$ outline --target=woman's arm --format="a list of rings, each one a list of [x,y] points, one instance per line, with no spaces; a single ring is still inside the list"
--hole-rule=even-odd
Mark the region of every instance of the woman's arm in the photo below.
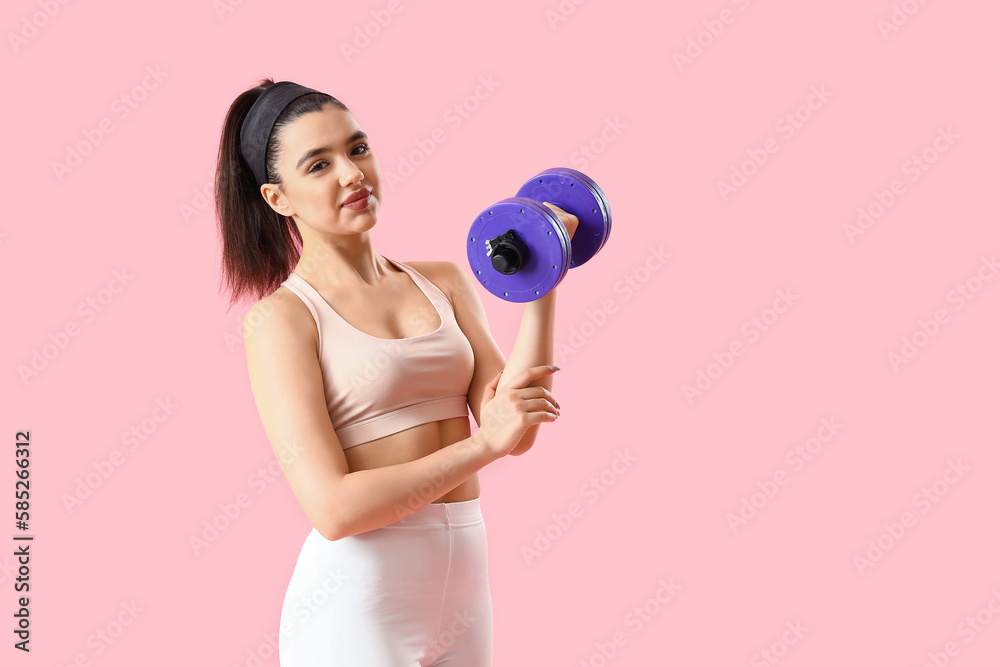
[[[490,333],[485,311],[473,280],[464,269],[453,262],[445,262],[450,273],[447,280],[458,323],[474,349],[476,365],[468,396],[469,406],[477,423],[481,425],[479,410],[485,386],[502,370],[498,390],[510,382],[513,377],[527,368],[553,364],[553,348],[556,288],[551,290],[541,298],[525,304],[517,337],[510,358],[505,360]],[[534,445],[539,425],[530,426],[511,454],[517,456],[527,451]],[[554,205],[545,203],[560,217],[571,239],[578,225],[578,218]],[[528,386],[540,386],[551,392],[553,381],[551,374],[531,382]]]
[[[556,287],[540,298],[525,304],[517,337],[499,384],[498,389],[510,382],[512,377],[528,367],[553,364],[553,348]],[[571,240],[578,226],[578,218],[553,204],[543,202],[557,215],[567,231]],[[509,454],[517,456],[527,451],[534,445],[539,425],[534,425],[527,430],[519,443]],[[552,374],[531,382],[530,386],[540,386],[551,392],[553,381]],[[558,410],[558,403],[554,402]]]
[[[498,389],[506,385],[514,375],[529,367],[553,364],[553,346],[556,288],[540,298],[525,304],[516,340],[498,385]],[[536,424],[528,429],[518,444],[510,454],[517,456],[527,451],[533,446],[540,425]],[[550,391],[553,385],[553,375],[548,375],[532,382],[529,386],[541,386]]]
[[[475,283],[466,270],[453,262],[441,262],[442,268],[448,275],[439,283],[448,287],[447,292],[455,311],[456,320],[474,350],[475,368],[468,392],[468,405],[477,424],[482,426],[481,406],[486,386],[502,371],[502,375],[497,389],[510,382],[517,373],[529,367],[551,364],[553,346],[554,290],[541,299],[525,304],[521,325],[510,361],[505,358],[492,336],[485,311]],[[510,455],[521,455],[533,445],[539,425],[530,426]],[[532,381],[528,386],[542,386],[551,391],[552,377],[548,375],[541,379]]]

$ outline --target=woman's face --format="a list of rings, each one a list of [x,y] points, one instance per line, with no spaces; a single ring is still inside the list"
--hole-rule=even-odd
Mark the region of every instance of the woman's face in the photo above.
[[[351,113],[327,104],[321,111],[306,113],[284,128],[278,166],[283,182],[281,192],[272,186],[263,185],[265,197],[276,211],[320,232],[336,234],[360,233],[373,227],[376,221],[382,193],[380,168],[377,159],[368,146],[368,140]],[[358,199],[359,194],[369,196]]]

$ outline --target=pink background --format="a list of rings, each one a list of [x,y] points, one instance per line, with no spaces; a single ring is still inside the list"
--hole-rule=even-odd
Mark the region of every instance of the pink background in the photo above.
[[[925,665],[996,665],[1000,650],[1000,560],[997,431],[1000,283],[984,260],[998,257],[997,3],[904,3],[880,2],[609,2],[413,2],[324,3],[217,2],[60,4],[5,2],[5,206],[0,232],[0,269],[5,286],[3,433],[6,441],[0,583],[5,665],[278,665],[265,637],[276,631],[285,588],[308,525],[285,480],[266,471],[274,459],[252,401],[239,329],[248,303],[226,312],[211,186],[222,120],[231,100],[264,76],[295,81],[333,93],[350,107],[370,137],[387,176],[439,127],[447,138],[386,196],[373,240],[377,252],[398,260],[449,259],[467,266],[462,238],[476,213],[548,166],[582,168],[600,184],[610,199],[615,231],[600,257],[569,275],[558,289],[555,396],[564,409],[527,455],[499,461],[480,472],[489,538],[497,665]],[[32,652],[13,650],[13,433],[32,433]],[[482,293],[496,341],[509,355],[523,308]],[[241,494],[251,503],[200,553],[188,542]],[[117,449],[122,457],[88,498],[68,510],[64,500]],[[852,242],[844,228],[880,198],[892,204]],[[69,148],[97,143],[68,174],[55,174]],[[828,441],[801,466],[792,457],[818,433]],[[51,354],[43,370],[24,379],[20,372],[43,347]],[[750,175],[725,198],[718,189],[735,167]],[[376,36],[348,58],[343,49],[367,26]],[[712,386],[690,401],[683,391],[709,372]],[[745,524],[730,526],[744,499],[759,506]],[[142,611],[118,633],[119,612],[133,601]],[[781,314],[770,310],[781,289],[797,297]],[[46,345],[72,323],[79,327],[60,349]],[[662,581],[681,587],[666,603],[655,600]],[[581,510],[566,529],[556,522],[575,502]],[[455,104],[471,108],[460,124],[447,120]],[[471,100],[482,76],[500,85]],[[900,366],[905,338],[921,347]],[[122,437],[133,428],[146,431],[134,448]],[[117,112],[122,94],[135,100],[126,118]],[[102,299],[100,313],[77,309],[88,299]],[[159,423],[157,400],[177,406]],[[133,278],[114,294],[116,270]],[[97,639],[100,630],[119,634],[110,646]],[[738,341],[744,353],[728,361],[724,353]],[[913,157],[926,153],[927,169],[914,171]],[[530,563],[522,550],[544,547]],[[636,460],[613,466],[619,452]]]

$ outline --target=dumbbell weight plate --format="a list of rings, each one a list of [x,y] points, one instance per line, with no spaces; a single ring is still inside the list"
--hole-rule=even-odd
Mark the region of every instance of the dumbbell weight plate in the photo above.
[[[548,171],[559,172],[576,177],[588,185],[600,207],[603,214],[603,219],[605,226],[604,231],[600,238],[597,248],[594,252],[594,254],[598,253],[606,243],[610,235],[612,224],[612,220],[609,202],[601,189],[594,180],[582,172],[566,168],[555,168]]]
[[[581,172],[566,168],[552,168],[540,173],[523,184],[517,193],[517,197],[525,197],[540,202],[550,202],[578,217],[579,225],[571,241],[571,269],[580,266],[597,254],[607,241],[611,230],[611,213],[607,198],[594,181]]]
[[[566,275],[570,262],[570,242],[565,228],[551,209],[534,200],[515,197],[503,200],[481,212],[474,221],[467,237],[467,252],[470,265],[477,280],[491,293],[503,299],[514,302],[526,302],[536,300],[554,288]],[[487,251],[486,242],[511,230],[528,246],[527,262],[515,273],[507,275],[496,270]]]

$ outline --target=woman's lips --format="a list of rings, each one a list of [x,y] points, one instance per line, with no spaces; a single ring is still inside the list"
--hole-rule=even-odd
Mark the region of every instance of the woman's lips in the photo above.
[[[368,207],[370,202],[371,190],[365,188],[349,196],[341,206],[354,210],[362,210]]]

